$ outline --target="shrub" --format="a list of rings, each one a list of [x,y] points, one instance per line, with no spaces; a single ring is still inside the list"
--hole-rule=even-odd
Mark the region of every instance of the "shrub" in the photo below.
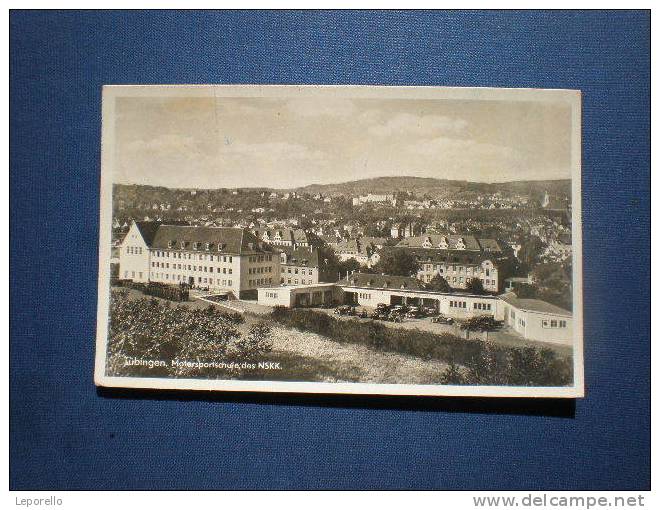
[[[558,386],[570,384],[572,380],[572,358],[560,358],[551,350],[532,347],[517,347],[499,346],[479,340],[463,339],[451,334],[439,334],[423,331],[388,327],[376,321],[339,320],[324,313],[312,310],[276,307],[270,316],[273,320],[283,325],[304,331],[310,331],[343,343],[356,343],[376,349],[411,355],[425,359],[435,359],[449,363],[449,368],[442,374],[440,380],[445,384]],[[479,318],[479,324],[486,321],[490,326],[493,318]]]
[[[255,359],[271,350],[269,342],[270,328],[265,325],[254,325],[245,337],[236,327],[237,315],[224,313],[211,306],[204,309],[193,309],[183,305],[175,305],[152,298],[129,299],[125,291],[113,291],[111,292],[107,375],[123,376],[208,377],[239,375],[229,370],[219,370],[217,366],[178,366],[171,364],[172,360],[184,360],[218,364],[233,361]],[[126,364],[126,360],[131,358],[165,361],[165,365],[153,367]]]

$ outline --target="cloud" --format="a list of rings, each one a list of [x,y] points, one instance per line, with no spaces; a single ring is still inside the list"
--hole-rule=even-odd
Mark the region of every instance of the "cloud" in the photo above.
[[[510,176],[510,172],[526,170],[525,163],[528,159],[524,154],[519,151],[509,147],[463,139],[456,139],[445,137],[421,140],[408,145],[405,149],[412,155],[424,158],[435,165],[441,165],[445,170],[458,171],[467,176],[474,177],[478,176],[478,180],[490,180],[499,178],[503,172]]]
[[[408,113],[399,113],[392,117],[382,124],[376,125],[369,128],[369,133],[376,136],[385,137],[395,135],[405,135],[409,134],[427,137],[445,133],[454,134],[464,133],[469,123],[461,119],[439,115],[419,115]]]
[[[300,144],[285,142],[270,142],[256,143],[234,142],[230,141],[220,148],[220,153],[224,155],[241,156],[265,158],[276,160],[286,159],[293,160],[317,160],[322,159],[326,156],[322,151],[311,149],[304,145]]]
[[[164,134],[148,140],[133,140],[128,143],[126,147],[129,151],[136,152],[177,152],[184,153],[199,150],[198,143],[194,137],[174,134]]]

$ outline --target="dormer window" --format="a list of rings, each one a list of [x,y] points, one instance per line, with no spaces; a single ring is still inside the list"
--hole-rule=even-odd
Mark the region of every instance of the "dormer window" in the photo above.
[[[205,242],[205,250],[208,251],[210,250],[211,246],[211,244],[207,242],[206,244]]]
[[[465,242],[463,238],[459,238],[456,244],[456,248],[461,250],[466,248]]]
[[[218,248],[217,246],[218,251],[223,251],[223,249],[224,249],[226,245],[223,243],[218,243]]]
[[[195,242],[193,245],[193,249],[196,250],[198,250],[200,248],[201,244],[200,242]]]
[[[423,243],[423,247],[426,248],[430,248],[432,247],[432,243],[430,239],[430,238],[426,237]]]
[[[172,249],[175,245],[175,241],[174,240],[170,240],[169,242],[168,240],[168,248]]]

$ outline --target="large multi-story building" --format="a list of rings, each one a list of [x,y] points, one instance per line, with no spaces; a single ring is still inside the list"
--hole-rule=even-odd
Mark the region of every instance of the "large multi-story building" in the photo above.
[[[304,247],[296,248],[284,246],[278,247],[280,262],[280,268],[279,283],[290,285],[302,285],[315,284],[319,283],[320,272],[319,249],[311,247]]]
[[[164,224],[153,222],[133,222],[121,244],[119,256],[119,277],[139,282],[158,282],[168,284],[186,284],[199,287],[226,291],[240,298],[256,297],[256,288],[279,283],[280,267],[279,255],[272,246],[261,241],[248,231],[238,228],[188,226],[177,224]]]
[[[503,279],[507,276],[506,271],[506,253],[496,239],[479,238],[469,235],[440,235],[429,234],[420,236],[412,237],[403,240],[396,245],[395,249],[404,249],[414,256],[420,266],[416,277],[426,283],[431,281],[436,275],[442,276],[452,288],[461,289],[466,289],[474,278],[481,280],[483,287],[486,291],[495,293],[501,291]]]
[[[379,248],[368,239],[365,243],[362,239],[350,239],[336,244],[333,248],[338,259],[343,262],[352,259],[356,260],[360,265],[367,267],[371,267],[379,261],[380,257],[377,251]]]

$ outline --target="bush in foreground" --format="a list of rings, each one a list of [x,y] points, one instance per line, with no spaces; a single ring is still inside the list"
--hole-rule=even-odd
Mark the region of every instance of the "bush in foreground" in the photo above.
[[[437,334],[429,332],[388,327],[376,321],[339,320],[324,313],[313,310],[276,307],[270,315],[276,322],[299,330],[313,332],[342,343],[355,343],[381,350],[413,355],[425,359],[435,359],[451,364],[440,377],[441,384],[552,386],[560,386],[572,384],[572,357],[558,357],[554,351],[546,348],[501,346],[479,340],[467,340],[451,334]]]
[[[255,324],[245,337],[236,327],[237,321],[235,316],[218,310],[213,306],[203,309],[193,309],[183,305],[175,305],[152,298],[129,299],[126,291],[113,291],[111,295],[107,371],[108,375],[123,376],[178,377],[213,377],[221,374],[240,375],[240,370],[228,369],[219,370],[210,364],[257,360],[273,348],[268,342],[269,326]],[[131,365],[126,362],[133,359],[163,362],[156,365]],[[209,366],[172,365],[171,360],[192,361],[203,363]]]

